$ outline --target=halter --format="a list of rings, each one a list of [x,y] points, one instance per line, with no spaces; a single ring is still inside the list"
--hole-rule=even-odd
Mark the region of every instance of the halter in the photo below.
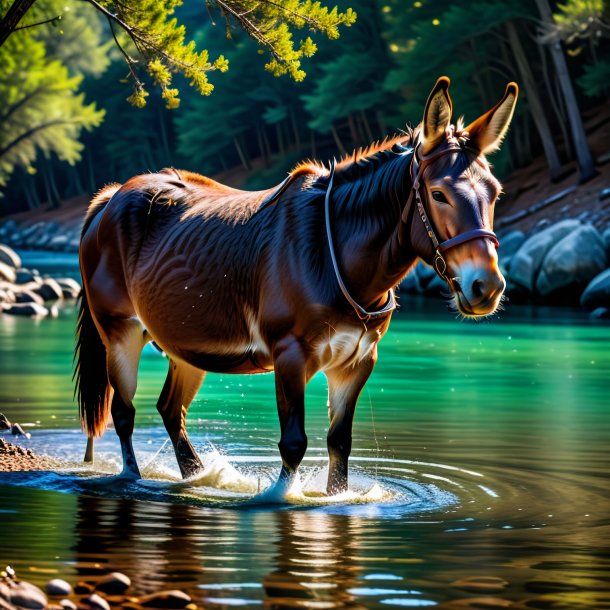
[[[447,275],[448,266],[443,254],[448,250],[456,246],[475,239],[484,238],[491,239],[497,249],[500,245],[495,232],[480,228],[469,230],[447,240],[440,242],[426,211],[425,204],[420,191],[421,184],[425,170],[435,161],[444,156],[465,150],[460,146],[453,146],[437,153],[427,156],[421,156],[417,159],[419,144],[413,152],[410,168],[412,183],[412,191],[404,211],[409,212],[413,196],[415,199],[417,210],[435,250],[432,265],[437,274],[451,286],[455,283],[455,279]]]
[[[410,167],[410,172],[412,180],[412,189],[403,213],[403,220],[410,211],[414,197],[418,212],[435,250],[432,265],[437,274],[455,290],[460,290],[457,279],[448,276],[448,265],[443,255],[447,250],[464,243],[477,239],[491,239],[497,249],[500,245],[496,235],[493,231],[480,228],[466,231],[452,238],[440,242],[426,211],[425,203],[420,192],[420,187],[426,169],[435,161],[444,156],[465,150],[459,144],[434,154],[417,158],[419,145],[414,149]],[[334,159],[330,171],[330,177],[325,196],[325,215],[327,239],[329,246],[331,258],[337,282],[342,293],[360,319],[364,322],[390,314],[396,307],[394,289],[390,289],[386,305],[382,309],[369,311],[356,302],[347,289],[341,275],[338,265],[330,221],[330,199],[336,166]]]

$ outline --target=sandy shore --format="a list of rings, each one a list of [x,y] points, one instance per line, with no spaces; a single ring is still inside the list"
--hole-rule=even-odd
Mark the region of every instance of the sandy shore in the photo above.
[[[57,468],[58,463],[54,460],[45,456],[41,456],[37,455],[30,450],[11,444],[0,437],[0,472],[32,471],[35,470],[48,470]]]

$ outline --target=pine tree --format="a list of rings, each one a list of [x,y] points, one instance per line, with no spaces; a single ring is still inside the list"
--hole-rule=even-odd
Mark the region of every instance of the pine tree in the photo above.
[[[207,76],[211,70],[226,71],[229,67],[226,59],[222,54],[211,60],[207,50],[197,50],[195,42],[188,39],[185,26],[174,15],[184,0],[140,0],[128,2],[117,0],[85,0],[107,20],[116,46],[121,52],[129,70],[126,80],[131,82],[133,90],[128,99],[134,106],[143,107],[149,94],[148,89],[151,82],[160,89],[168,107],[173,109],[180,104],[179,91],[174,85],[173,78],[175,74],[182,74],[198,92],[205,95],[210,94],[213,88]],[[312,0],[205,0],[211,18],[217,15],[225,22],[227,36],[231,37],[233,28],[242,29],[270,54],[265,68],[276,76],[288,74],[297,82],[306,76],[301,66],[302,60],[313,55],[317,47],[309,36],[296,43],[293,37],[296,31],[304,29],[322,33],[332,40],[339,36],[339,26],[353,24],[357,15],[349,8],[340,13],[336,7],[331,10]],[[4,44],[16,29],[36,24],[36,18],[29,24],[21,24],[37,0],[13,0],[12,4],[3,10],[0,22],[0,45]],[[44,21],[52,21],[55,17],[51,13]]]
[[[82,130],[88,130],[100,124],[105,113],[96,109],[95,104],[85,103],[83,94],[77,93],[82,76],[71,75],[66,67],[58,60],[47,60],[44,44],[33,37],[33,29],[26,29],[14,33],[0,49],[0,65],[4,66],[0,74],[0,125],[0,185],[4,184],[16,166],[20,166],[30,172],[34,171],[33,164],[39,152],[46,156],[54,154],[60,159],[72,164],[78,160],[83,147],[79,140]]]

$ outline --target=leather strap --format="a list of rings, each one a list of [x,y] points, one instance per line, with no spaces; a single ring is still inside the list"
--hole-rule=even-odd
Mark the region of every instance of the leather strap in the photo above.
[[[337,282],[341,291],[345,298],[350,304],[356,313],[360,320],[366,322],[373,319],[388,315],[396,308],[395,294],[393,289],[389,289],[388,299],[386,304],[382,309],[370,311],[365,309],[352,298],[341,276],[335,251],[330,218],[330,199],[336,166],[336,162],[333,160],[331,166],[330,177],[325,197],[325,218],[327,238],[332,262]]]

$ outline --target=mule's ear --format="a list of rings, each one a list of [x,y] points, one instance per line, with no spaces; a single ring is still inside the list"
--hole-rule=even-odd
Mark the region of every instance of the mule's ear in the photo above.
[[[442,76],[437,81],[427,100],[423,118],[423,129],[422,152],[424,155],[428,154],[438,146],[446,137],[446,131],[449,127],[452,114],[452,104],[448,92],[450,81],[448,77]]]
[[[511,121],[515,107],[518,95],[518,87],[516,83],[512,82],[507,85],[505,94],[501,100],[493,108],[469,125],[465,130],[469,133],[470,145],[484,154],[492,152],[498,149],[507,131]]]

